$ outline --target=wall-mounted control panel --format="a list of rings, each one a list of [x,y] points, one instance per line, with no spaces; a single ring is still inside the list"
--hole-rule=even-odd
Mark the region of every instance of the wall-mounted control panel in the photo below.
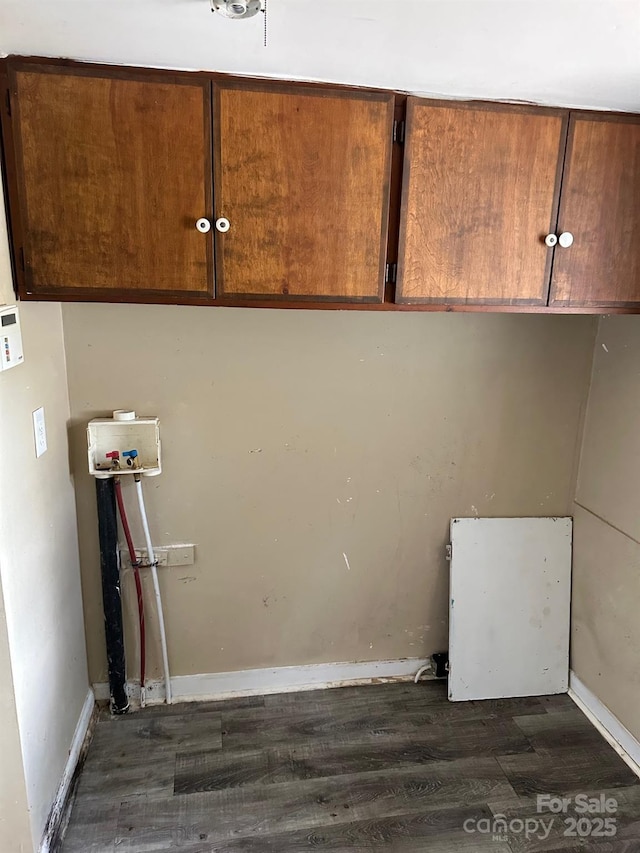
[[[18,310],[16,306],[0,306],[0,370],[6,370],[21,364],[24,360],[19,315]]]

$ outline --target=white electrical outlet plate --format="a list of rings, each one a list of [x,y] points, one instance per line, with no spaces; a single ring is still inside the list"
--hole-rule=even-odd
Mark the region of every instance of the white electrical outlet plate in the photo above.
[[[44,407],[40,407],[32,413],[35,445],[36,459],[46,452],[47,448],[47,444],[46,429]]]

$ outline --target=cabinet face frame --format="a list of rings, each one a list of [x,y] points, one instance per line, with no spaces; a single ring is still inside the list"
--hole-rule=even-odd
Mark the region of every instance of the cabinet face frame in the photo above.
[[[93,301],[208,304],[214,297],[214,252],[212,235],[202,235],[205,245],[207,291],[200,292],[178,289],[73,287],[32,285],[29,269],[29,235],[24,218],[28,210],[23,169],[23,159],[20,129],[20,98],[16,97],[18,73],[30,73],[115,80],[183,86],[200,89],[202,94],[203,161],[205,211],[201,215],[209,216],[213,209],[212,156],[211,82],[207,75],[198,74],[188,75],[164,70],[117,67],[39,59],[10,58],[2,63],[1,77],[2,89],[6,94],[3,112],[4,173],[11,246],[14,277],[19,297],[26,300],[51,299],[66,301]]]
[[[346,303],[364,305],[383,303],[385,295],[386,270],[391,200],[393,142],[393,125],[396,99],[393,92],[348,88],[326,84],[295,83],[275,81],[216,77],[213,82],[214,144],[214,194],[215,216],[227,216],[222,199],[224,188],[223,141],[222,136],[221,95],[228,91],[313,97],[377,102],[386,109],[388,121],[388,135],[385,141],[384,160],[384,185],[378,189],[382,200],[378,253],[378,278],[376,292],[365,296],[354,296],[334,294],[305,294],[268,292],[258,293],[226,291],[223,246],[227,234],[215,232],[216,262],[216,294],[218,299],[252,305],[257,301],[305,303],[336,303],[339,308]]]
[[[544,246],[544,237],[555,230],[557,225],[567,133],[569,120],[569,110],[487,102],[434,100],[409,97],[407,105],[405,150],[400,208],[400,222],[398,260],[398,279],[395,300],[398,305],[437,305],[446,310],[462,310],[475,306],[484,306],[486,310],[529,307],[540,309],[548,306],[553,256],[553,250]],[[546,254],[540,298],[503,298],[440,296],[403,296],[403,286],[407,240],[407,223],[409,215],[409,199],[412,167],[410,145],[415,112],[423,105],[427,108],[479,112],[487,112],[517,115],[546,116],[560,120],[554,182],[551,197],[550,219],[548,223],[540,223],[539,231],[530,235],[531,241],[538,241]]]
[[[615,311],[622,313],[640,313],[640,278],[637,284],[638,299],[629,301],[612,299],[608,300],[589,299],[589,286],[583,284],[585,277],[579,269],[573,275],[579,279],[575,291],[570,287],[566,298],[557,298],[559,287],[556,277],[560,263],[566,268],[571,266],[571,253],[574,249],[579,249],[581,237],[585,234],[579,230],[581,223],[572,221],[566,209],[570,203],[569,194],[575,166],[573,155],[575,147],[576,128],[579,122],[592,123],[602,123],[607,125],[622,124],[638,126],[638,137],[640,146],[640,115],[624,113],[596,112],[581,110],[571,110],[570,115],[562,187],[558,216],[557,234],[565,230],[571,232],[574,238],[574,245],[567,249],[556,246],[554,250],[554,261],[551,278],[548,306],[561,311],[571,310],[594,313],[601,313]],[[637,267],[640,272],[640,232],[637,246],[638,258]],[[637,209],[640,209],[640,194],[636,202]],[[594,274],[603,273],[602,269],[596,269]],[[570,268],[566,276],[572,276]]]

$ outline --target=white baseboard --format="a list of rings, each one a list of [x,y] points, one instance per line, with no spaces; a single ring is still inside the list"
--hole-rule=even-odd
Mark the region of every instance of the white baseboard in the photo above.
[[[569,685],[569,695],[572,699],[633,771],[636,775],[640,776],[640,743],[598,698],[584,684],[575,673],[571,671]]]
[[[60,829],[64,819],[66,810],[69,803],[69,797],[74,776],[83,748],[88,735],[95,709],[95,698],[93,690],[89,688],[78,720],[69,750],[69,754],[55,798],[52,805],[39,849],[39,853],[53,853]]]
[[[214,700],[247,696],[399,681],[411,681],[417,671],[430,662],[423,658],[406,658],[394,660],[318,664],[179,676],[172,676],[171,683],[174,702]],[[146,686],[147,705],[164,702],[164,683],[160,680],[148,682]],[[96,699],[101,700],[109,699],[109,688],[107,683],[96,683],[94,687]],[[127,682],[127,691],[130,698],[135,701],[139,699],[139,682]]]

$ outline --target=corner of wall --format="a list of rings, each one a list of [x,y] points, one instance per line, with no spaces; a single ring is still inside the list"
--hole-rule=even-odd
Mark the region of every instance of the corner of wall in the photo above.
[[[74,492],[69,475],[68,429],[69,395],[64,352],[61,306],[57,303],[25,302],[20,309],[25,358],[24,363],[0,375],[2,406],[0,410],[0,481],[11,488],[12,500],[3,504],[0,516],[0,561],[3,604],[0,644],[6,639],[6,674],[0,668],[0,691],[13,708],[15,733],[17,740],[16,767],[2,772],[23,781],[24,816],[35,844],[39,843],[66,766],[72,741],[87,694],[88,682]],[[0,300],[14,301],[5,216],[0,204]],[[40,407],[45,409],[48,450],[38,458],[34,454],[32,412]],[[7,845],[0,842],[0,850],[28,850],[12,841]],[[3,727],[2,713],[11,715],[11,707],[0,705],[0,738]],[[16,806],[10,822],[19,820]],[[4,830],[0,821],[0,840]]]
[[[580,465],[584,443],[586,422],[596,362],[596,349],[602,315],[597,315],[593,320],[593,339],[590,362],[588,372],[588,381],[580,410],[578,428],[576,434],[576,439],[573,464],[572,482],[571,489],[572,495],[570,501],[569,513],[573,515],[573,507],[577,494],[580,472]]]

